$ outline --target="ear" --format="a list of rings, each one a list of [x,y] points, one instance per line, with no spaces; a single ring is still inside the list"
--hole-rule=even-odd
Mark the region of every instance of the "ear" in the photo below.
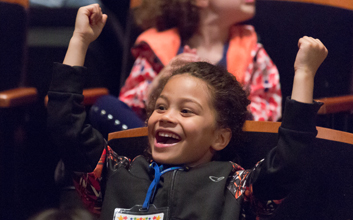
[[[195,0],[195,5],[200,8],[205,8],[209,6],[209,0]]]
[[[223,129],[218,129],[216,132],[216,137],[213,144],[212,143],[212,147],[215,151],[219,151],[223,149],[227,146],[230,141],[232,136],[232,132],[231,129],[227,128],[221,128]]]

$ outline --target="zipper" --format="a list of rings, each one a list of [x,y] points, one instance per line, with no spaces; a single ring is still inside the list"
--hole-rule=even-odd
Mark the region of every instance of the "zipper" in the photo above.
[[[170,190],[168,198],[168,208],[169,206],[168,213],[169,219],[171,219],[172,208],[172,204],[174,192],[174,184],[177,173],[180,170],[175,170],[174,172],[173,170],[172,176]]]
[[[181,168],[173,171],[171,182],[170,190],[168,198],[168,208],[169,206],[168,213],[169,219],[171,219],[171,213],[173,212],[171,212],[173,205],[172,207],[172,203],[174,195],[174,189],[175,181],[177,177],[177,173],[180,171],[187,171],[191,168],[187,167],[183,167],[185,168]]]

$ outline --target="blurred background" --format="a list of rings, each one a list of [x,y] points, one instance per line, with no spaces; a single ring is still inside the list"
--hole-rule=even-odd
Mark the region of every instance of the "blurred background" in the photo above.
[[[89,70],[86,88],[104,87],[110,94],[118,95],[121,87],[128,75],[133,63],[133,58],[130,49],[141,30],[133,22],[131,10],[137,5],[139,1],[121,0],[99,0],[66,1],[32,0],[0,0],[0,149],[0,187],[1,203],[0,219],[27,219],[34,214],[44,209],[62,206],[69,206],[77,200],[64,198],[61,193],[63,185],[55,181],[54,176],[55,170],[60,159],[57,150],[51,142],[46,130],[46,109],[44,100],[49,87],[53,62],[62,62],[73,30],[77,10],[80,6],[98,2],[109,17],[107,24],[99,38],[90,45],[85,64]],[[246,23],[254,25],[261,42],[279,70],[283,97],[290,96],[294,72],[293,65],[297,50],[297,40],[304,35],[319,38],[329,50],[329,55],[319,70],[315,84],[314,99],[322,99],[328,97],[340,97],[341,103],[336,106],[337,111],[322,112],[318,118],[318,125],[344,131],[353,132],[353,97],[353,2],[349,0],[308,0],[284,1],[256,0],[256,16]]]

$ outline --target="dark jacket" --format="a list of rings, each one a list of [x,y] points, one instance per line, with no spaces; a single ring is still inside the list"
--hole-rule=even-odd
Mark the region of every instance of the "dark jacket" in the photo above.
[[[184,167],[164,174],[158,183],[156,194],[151,203],[160,208],[164,206],[168,208],[167,214],[169,219],[248,219],[254,217],[253,213],[259,216],[269,215],[273,212],[276,202],[271,201],[284,198],[290,191],[299,178],[301,170],[298,159],[303,150],[311,146],[317,133],[315,125],[315,116],[320,104],[306,104],[287,99],[282,125],[279,129],[279,137],[277,147],[271,150],[266,157],[251,170],[243,170],[237,163],[214,161],[191,168]],[[82,67],[72,67],[60,64],[54,64],[53,78],[49,92],[48,113],[48,127],[55,143],[61,151],[61,155],[67,167],[71,170],[81,172],[78,181],[85,184],[76,185],[84,200],[91,199],[95,200],[94,206],[99,205],[100,196],[103,195],[101,219],[113,219],[114,208],[130,208],[136,205],[140,205],[144,202],[148,188],[154,178],[154,173],[149,167],[150,162],[144,156],[139,156],[132,161],[125,157],[118,155],[108,146],[100,133],[85,123],[86,115],[84,106],[80,104],[83,100],[82,93],[86,69]]]

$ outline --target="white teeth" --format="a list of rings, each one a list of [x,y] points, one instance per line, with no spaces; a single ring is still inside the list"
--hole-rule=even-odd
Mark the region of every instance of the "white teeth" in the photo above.
[[[158,135],[164,137],[170,137],[175,139],[179,139],[180,138],[176,135],[169,133],[159,132]]]

